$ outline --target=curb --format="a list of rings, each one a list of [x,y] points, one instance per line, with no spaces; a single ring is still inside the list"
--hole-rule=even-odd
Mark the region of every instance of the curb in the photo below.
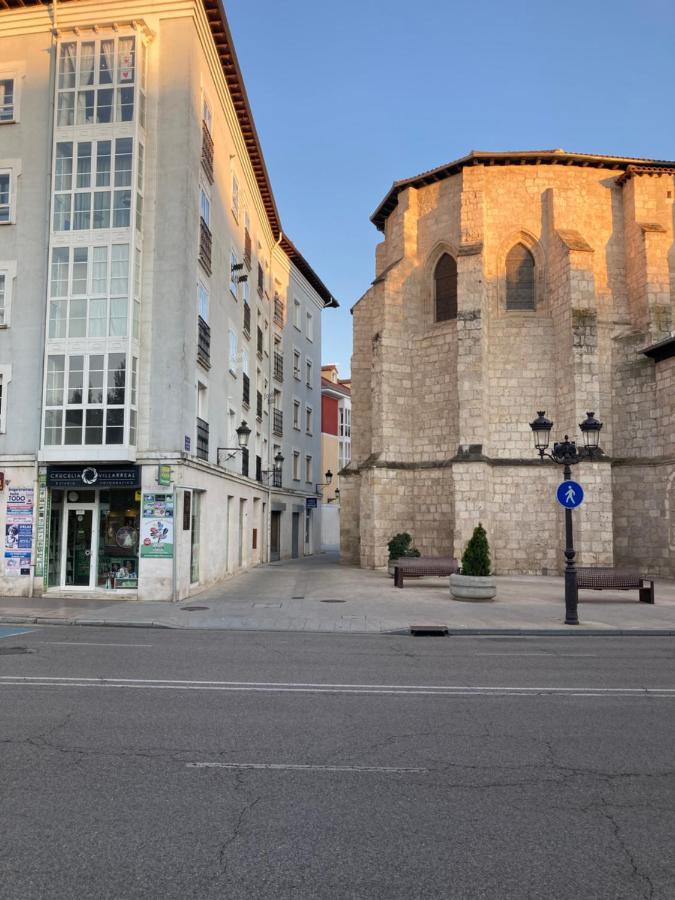
[[[139,622],[123,621],[106,621],[87,619],[37,616],[39,617],[0,616],[0,624],[23,625],[45,625],[93,627],[147,628],[190,631],[229,631],[316,634],[331,634],[369,636],[381,635],[386,636],[411,636],[410,627],[372,631],[360,631],[313,629],[302,630],[266,627],[252,628],[215,627],[171,625],[165,623],[150,621]],[[448,627],[447,636],[454,637],[469,636],[556,637],[675,637],[675,628],[647,629],[643,628],[625,629],[609,627],[605,629],[590,628],[585,630],[582,625],[564,628],[466,628]]]

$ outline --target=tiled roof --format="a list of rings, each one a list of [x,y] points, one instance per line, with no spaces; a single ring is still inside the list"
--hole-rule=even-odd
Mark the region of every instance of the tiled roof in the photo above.
[[[475,165],[534,165],[538,164],[590,166],[611,169],[621,173],[623,179],[642,171],[652,174],[667,172],[675,173],[675,161],[570,152],[559,149],[520,151],[473,151],[466,156],[406,179],[395,181],[390,190],[373,214],[371,220],[379,230],[383,230],[386,219],[397,205],[399,193],[411,186],[420,187],[442,180],[461,171],[465,167]]]

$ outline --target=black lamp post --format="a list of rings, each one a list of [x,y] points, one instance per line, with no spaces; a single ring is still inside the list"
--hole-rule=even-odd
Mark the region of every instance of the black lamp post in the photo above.
[[[585,459],[592,459],[602,453],[598,446],[600,431],[603,424],[596,419],[594,412],[587,412],[587,417],[579,426],[583,436],[584,445],[580,449],[566,434],[563,441],[554,443],[552,451],[547,453],[553,422],[546,418],[544,411],[539,411],[536,419],[530,423],[534,438],[534,443],[542,461],[546,457],[563,466],[563,481],[571,479],[571,467]],[[577,576],[573,538],[572,508],[565,508],[565,603],[566,609],[565,624],[572,625],[579,624],[577,607],[578,600]]]

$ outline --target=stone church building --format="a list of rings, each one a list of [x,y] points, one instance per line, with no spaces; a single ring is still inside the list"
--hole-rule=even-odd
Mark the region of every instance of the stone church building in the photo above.
[[[341,560],[369,567],[385,565],[389,537],[408,530],[422,554],[460,556],[474,527],[480,520],[488,532],[496,574],[562,572],[563,514],[554,497],[562,467],[538,460],[529,424],[541,409],[555,422],[551,439],[581,438],[578,425],[590,410],[602,421],[602,459],[577,465],[572,476],[583,485],[587,499],[575,514],[575,542],[583,564],[637,565],[654,574],[675,577],[675,261],[674,228],[675,162],[550,151],[476,153],[394,185],[371,218],[384,237],[376,250],[376,280],[353,308],[354,347],[352,362],[352,462],[341,475]]]

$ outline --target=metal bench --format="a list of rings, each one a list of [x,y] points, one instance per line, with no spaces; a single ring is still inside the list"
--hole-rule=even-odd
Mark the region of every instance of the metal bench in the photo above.
[[[394,587],[403,588],[403,580],[405,576],[412,577],[435,576],[448,576],[458,571],[459,565],[456,559],[449,557],[419,557],[415,558],[401,558],[394,563]]]
[[[578,589],[603,590],[607,589],[622,590],[639,590],[639,602],[654,604],[654,581],[641,575],[638,570],[607,567],[577,567],[577,585]]]

